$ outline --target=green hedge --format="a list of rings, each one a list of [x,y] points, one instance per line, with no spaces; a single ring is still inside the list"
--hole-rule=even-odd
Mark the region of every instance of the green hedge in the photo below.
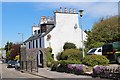
[[[50,67],[53,61],[52,55],[51,51],[52,53],[52,48],[50,48],[48,47],[46,51],[46,54],[47,66]]]
[[[85,64],[89,66],[101,65],[105,65],[109,63],[109,61],[105,56],[99,55],[88,55],[88,57],[87,55],[83,61],[82,60],[83,64]]]
[[[70,60],[72,61],[68,60],[62,60],[60,61],[53,61],[51,67],[52,72],[53,71],[64,72],[68,72],[66,71],[67,69],[67,65],[70,64],[81,64],[81,61],[74,61]]]
[[[61,61],[53,61],[51,65],[51,71],[56,71],[58,66],[59,66],[60,62]]]
[[[82,52],[80,50],[76,49],[66,49],[66,50],[62,52],[61,56],[61,60],[70,60],[77,61],[82,59]]]
[[[76,45],[74,43],[66,42],[63,47],[64,50],[69,49],[75,49],[76,47]]]

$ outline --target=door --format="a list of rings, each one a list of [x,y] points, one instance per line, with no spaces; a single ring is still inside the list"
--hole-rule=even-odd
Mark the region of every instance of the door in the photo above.
[[[38,66],[41,67],[43,66],[43,55],[42,51],[39,51],[38,56],[37,54],[38,62]]]

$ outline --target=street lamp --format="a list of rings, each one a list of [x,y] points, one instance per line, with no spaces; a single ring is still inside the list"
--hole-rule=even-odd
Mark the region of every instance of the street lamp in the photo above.
[[[22,36],[22,45],[23,43],[23,33],[17,33]]]
[[[83,11],[85,10],[79,10],[80,16],[80,18],[81,22],[80,20],[81,24],[81,32],[82,44],[82,50],[83,60],[85,56],[84,51],[84,43],[83,36],[82,25],[82,21]]]
[[[21,49],[20,52],[19,56],[20,62],[20,69],[23,70],[23,62],[21,56],[22,58]],[[23,33],[19,33],[17,34],[21,35],[22,42],[21,43],[20,50],[21,48],[21,47],[23,44]]]

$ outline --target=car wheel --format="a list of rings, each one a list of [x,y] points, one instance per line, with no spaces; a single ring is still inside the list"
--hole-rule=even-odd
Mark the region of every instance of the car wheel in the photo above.
[[[117,61],[119,65],[120,63],[120,55],[118,58],[117,56]]]

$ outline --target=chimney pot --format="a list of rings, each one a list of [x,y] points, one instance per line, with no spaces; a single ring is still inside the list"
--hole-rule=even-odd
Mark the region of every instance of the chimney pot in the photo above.
[[[72,9],[70,7],[69,12],[70,13],[72,13]]]
[[[68,11],[66,7],[65,9],[65,13],[69,12]]]
[[[55,11],[58,12],[58,10]]]
[[[60,7],[60,12],[62,12],[62,7]]]
[[[76,9],[74,7],[73,12],[74,13],[76,13]]]

